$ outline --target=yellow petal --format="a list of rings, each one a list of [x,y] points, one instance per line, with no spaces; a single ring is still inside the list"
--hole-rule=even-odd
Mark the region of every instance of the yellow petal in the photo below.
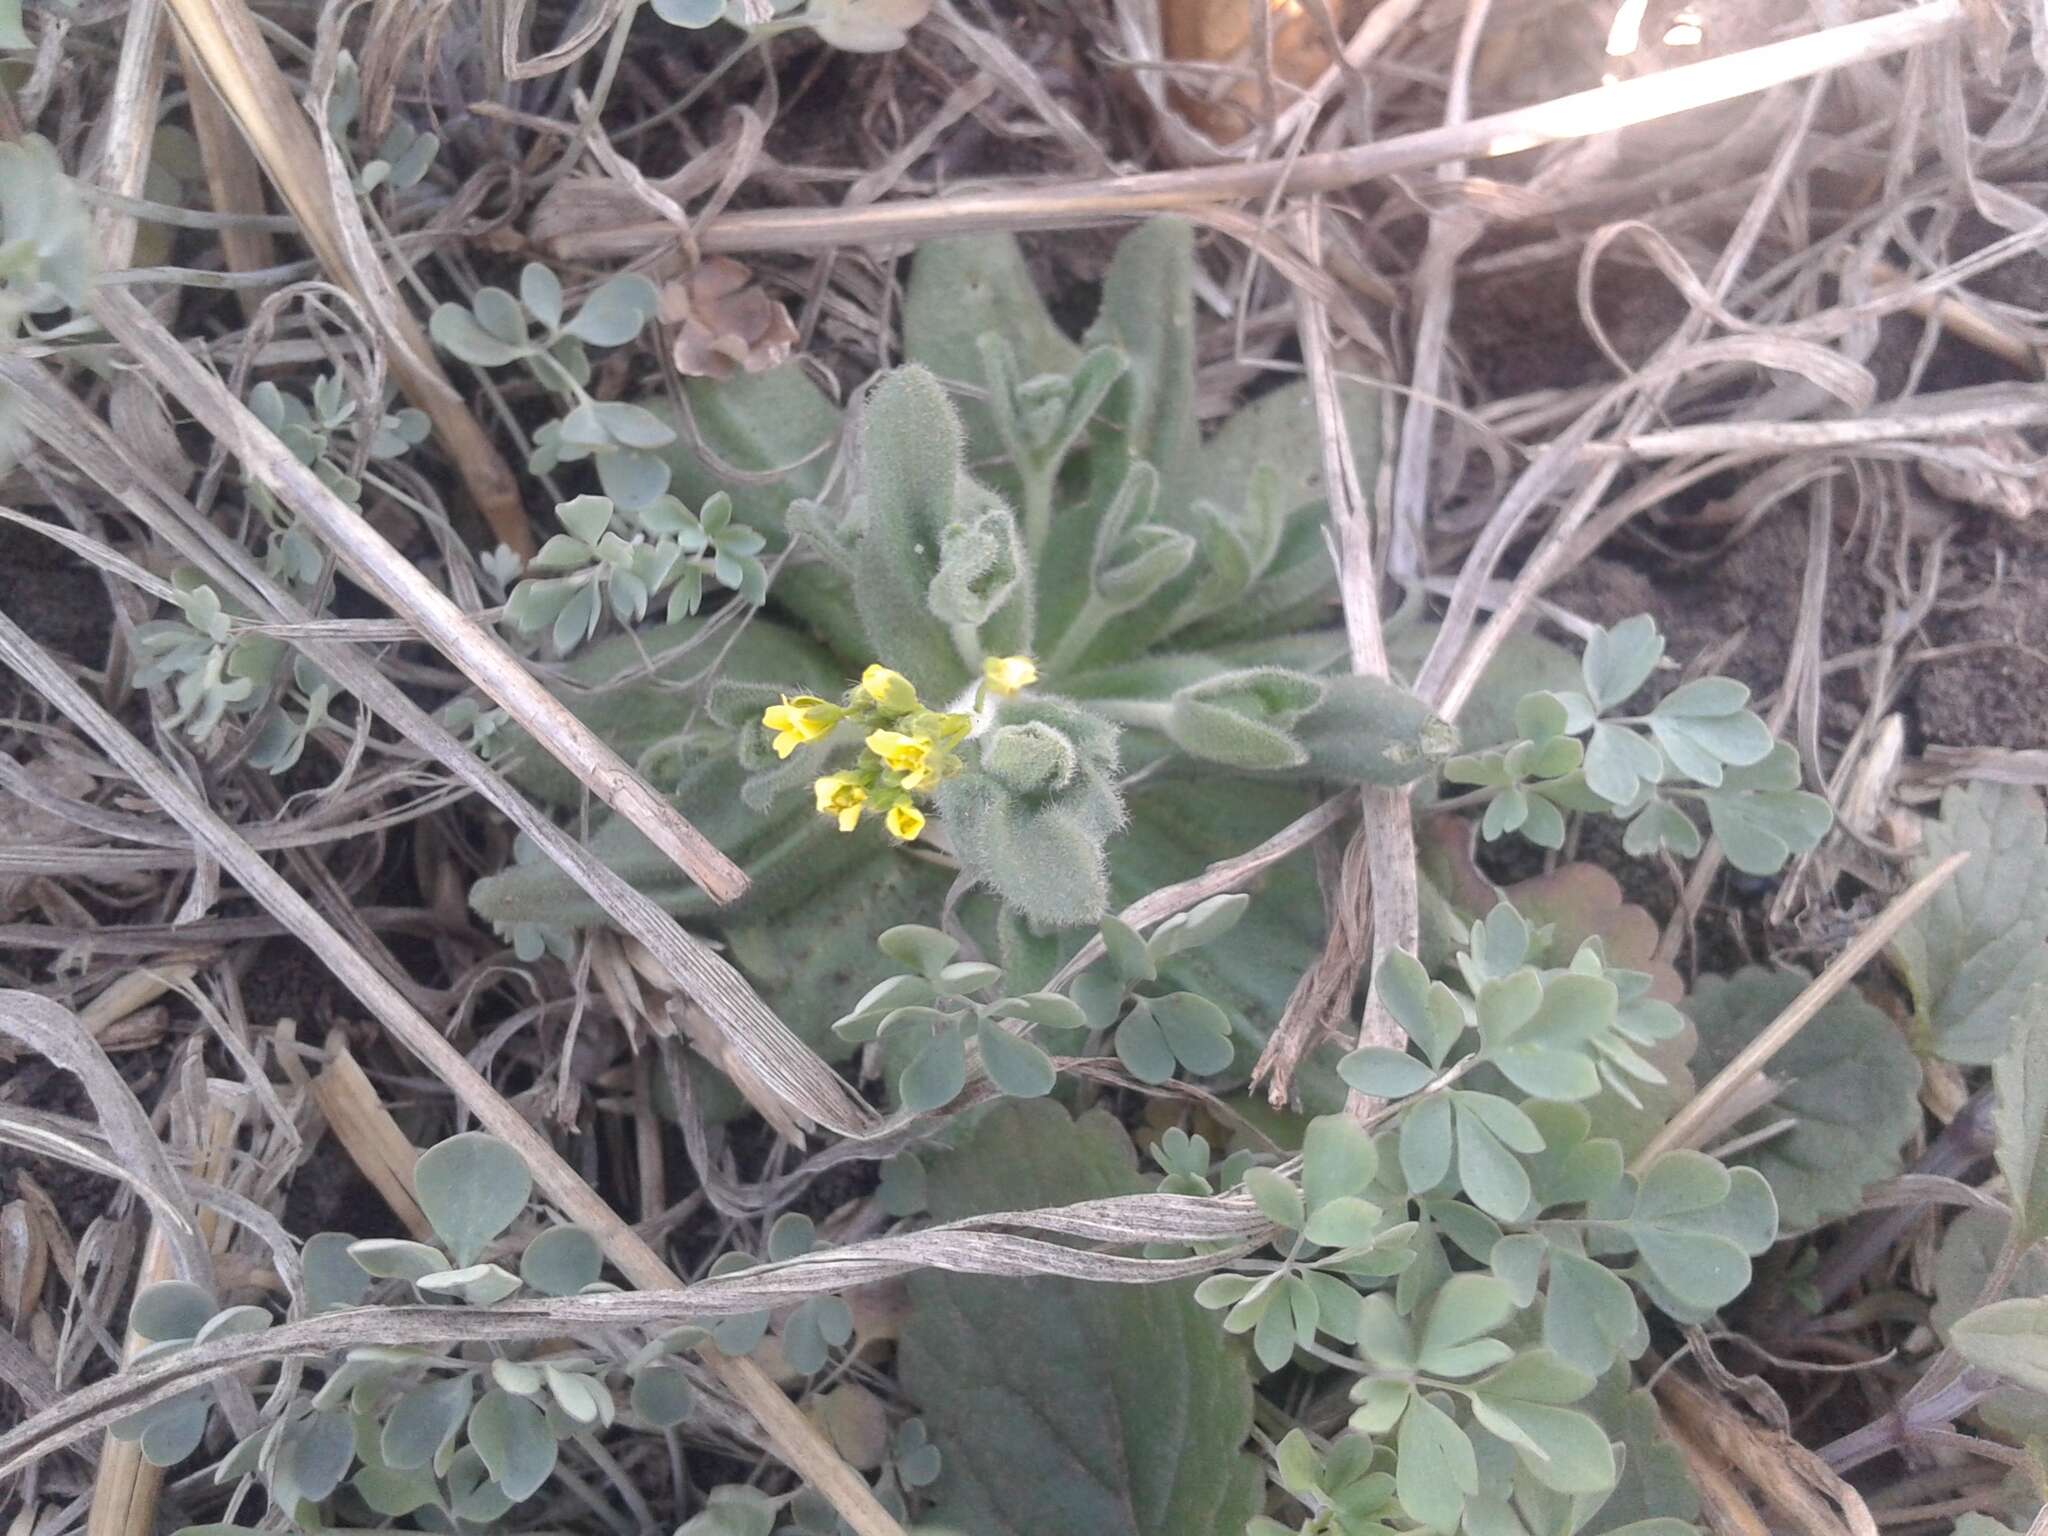
[[[878,663],[869,665],[862,674],[860,690],[884,708],[896,713],[906,712],[917,707],[918,700],[914,686],[901,674]]]
[[[917,837],[926,824],[926,818],[916,806],[908,802],[901,802],[889,809],[886,818],[886,826],[891,834],[902,841],[910,841]]]
[[[987,658],[984,663],[984,677],[989,687],[997,693],[1005,696],[1012,695],[1038,681],[1038,671],[1034,661],[1029,656],[1016,656]]]

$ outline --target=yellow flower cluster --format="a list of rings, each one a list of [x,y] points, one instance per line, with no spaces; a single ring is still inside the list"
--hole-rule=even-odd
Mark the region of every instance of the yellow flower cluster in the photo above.
[[[833,818],[842,832],[853,832],[865,815],[880,815],[889,834],[904,842],[914,840],[926,826],[926,817],[912,797],[928,793],[962,766],[953,750],[970,732],[974,720],[967,714],[927,710],[907,677],[877,663],[868,667],[843,706],[810,696],[786,697],[763,712],[762,727],[774,733],[773,747],[785,759],[797,748],[826,738],[844,722],[865,729],[861,756],[851,768],[821,776],[813,784],[817,812]],[[1027,656],[989,659],[984,668],[985,687],[1002,695],[1012,694],[1036,681],[1036,667]]]

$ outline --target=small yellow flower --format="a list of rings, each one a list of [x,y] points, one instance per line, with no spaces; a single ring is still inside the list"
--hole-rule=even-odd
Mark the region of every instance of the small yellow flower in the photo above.
[[[969,714],[932,712],[919,715],[911,724],[918,734],[929,736],[939,747],[950,748],[966,738],[975,723]]]
[[[764,728],[777,732],[773,745],[778,757],[787,758],[798,746],[819,740],[831,732],[845,712],[840,708],[814,696],[783,697],[781,703],[765,709],[761,720]]]
[[[1019,655],[1006,657],[989,657],[984,662],[984,677],[988,687],[999,695],[1010,696],[1036,683],[1039,675],[1034,661],[1028,656]]]
[[[901,674],[878,663],[869,665],[863,672],[859,690],[888,712],[900,714],[916,708],[918,701],[915,687]]]
[[[899,840],[907,842],[913,840],[920,834],[926,823],[926,816],[914,805],[906,800],[891,807],[886,814],[885,823],[888,831]]]
[[[836,817],[840,832],[852,832],[859,822],[867,796],[867,789],[854,774],[842,772],[820,777],[814,783],[817,810],[822,814]]]
[[[929,737],[908,735],[882,728],[872,732],[866,737],[866,746],[892,771],[902,775],[903,787],[912,790],[920,789],[934,778],[937,766],[932,761],[933,744]]]

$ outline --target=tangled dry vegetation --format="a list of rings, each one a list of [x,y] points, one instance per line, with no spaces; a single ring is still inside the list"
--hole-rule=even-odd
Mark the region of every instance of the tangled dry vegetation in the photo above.
[[[0,737],[0,1519],[11,1536],[250,1530],[1108,1533],[1835,1536],[2048,1530],[2048,823],[2048,167],[2048,12],[1995,0],[1781,6],[1758,0],[0,0]]]

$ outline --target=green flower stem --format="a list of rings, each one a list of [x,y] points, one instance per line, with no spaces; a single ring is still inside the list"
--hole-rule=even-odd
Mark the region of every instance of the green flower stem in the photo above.
[[[1043,668],[1047,673],[1056,673],[1074,667],[1116,612],[1094,589],[1091,583],[1086,599],[1048,656]]]
[[[1022,480],[1023,532],[1027,549],[1036,565],[1039,561],[1051,530],[1058,463],[1035,463],[1027,467],[1019,458],[1018,469]]]
[[[984,651],[980,641],[978,626],[966,623],[953,623],[949,627],[955,647],[971,674],[979,674],[983,665]]]
[[[1164,735],[1171,715],[1171,704],[1153,700],[1104,698],[1089,700],[1090,708],[1122,725],[1148,730]],[[1048,663],[1049,669],[1058,663]]]

